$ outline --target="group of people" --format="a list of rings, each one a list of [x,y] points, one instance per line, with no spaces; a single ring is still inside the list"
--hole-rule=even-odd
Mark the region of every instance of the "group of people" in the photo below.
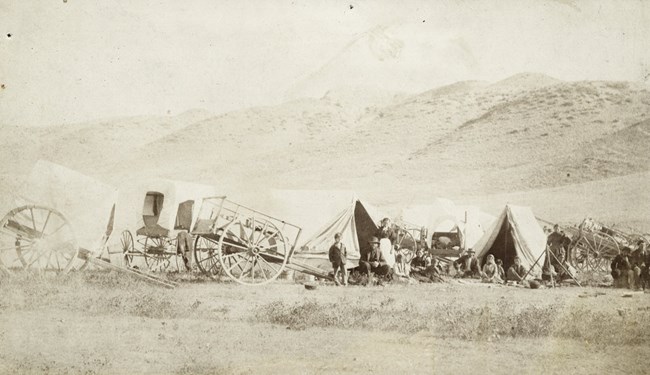
[[[496,259],[492,253],[487,255],[485,264],[481,267],[478,259],[473,249],[469,248],[466,253],[452,263],[456,271],[456,277],[480,279],[484,282],[489,283],[501,283],[510,282],[516,284],[522,283],[527,279],[528,270],[521,264],[521,260],[518,256],[514,257],[512,264],[505,273],[502,260]]]
[[[353,269],[364,278],[362,284],[372,283],[376,275],[380,284],[382,280],[391,281],[396,274],[402,274],[405,267],[408,267],[408,275],[423,282],[441,281],[442,268],[438,259],[420,249],[416,252],[416,256],[412,259],[406,259],[406,255],[401,253],[397,245],[397,235],[392,226],[389,218],[384,218],[376,232],[368,242],[368,246],[362,247],[361,254],[358,266]],[[341,241],[341,233],[335,233],[334,241],[329,250],[329,258],[334,271],[334,280],[337,285],[348,285],[349,273],[346,267],[347,261],[347,249]],[[380,247],[380,242],[383,238],[389,241],[394,258],[393,266],[390,265]]]
[[[636,290],[650,288],[650,252],[647,248],[647,244],[641,239],[636,245],[636,250],[632,251],[630,247],[626,246],[622,249],[621,253],[614,258],[611,263],[611,274],[613,278],[615,287],[628,288]]]

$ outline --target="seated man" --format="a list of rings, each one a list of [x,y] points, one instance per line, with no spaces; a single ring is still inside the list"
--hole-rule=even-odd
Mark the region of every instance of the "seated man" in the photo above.
[[[475,256],[474,250],[470,248],[465,255],[462,256],[452,263],[457,272],[459,277],[477,278],[481,278],[481,272],[478,260]]]
[[[519,283],[523,282],[525,276],[527,272],[526,268],[521,264],[521,259],[518,257],[514,257],[514,264],[508,269],[507,276],[507,281],[513,281]]]
[[[390,279],[392,276],[392,269],[387,263],[380,250],[379,243],[380,243],[378,238],[373,236],[369,242],[371,249],[362,252],[359,262],[359,268],[362,273],[367,274],[369,282],[372,278],[372,272],[379,276],[386,276]]]
[[[632,287],[634,284],[634,274],[629,257],[630,257],[630,248],[626,246],[622,250],[621,254],[619,254],[612,260],[611,267],[611,274],[614,280],[613,287],[624,287],[622,288]]]
[[[417,255],[411,262],[411,277],[423,283],[438,282],[442,282],[442,271],[440,266],[440,262],[436,259],[432,259],[430,255],[421,249],[417,249]]]

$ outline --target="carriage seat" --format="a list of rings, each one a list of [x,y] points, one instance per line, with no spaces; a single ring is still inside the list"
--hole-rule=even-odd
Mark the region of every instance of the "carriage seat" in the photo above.
[[[153,237],[151,238],[168,237],[169,235],[169,230],[159,225],[160,224],[156,224],[151,226],[145,226],[137,230],[136,234],[140,236]]]

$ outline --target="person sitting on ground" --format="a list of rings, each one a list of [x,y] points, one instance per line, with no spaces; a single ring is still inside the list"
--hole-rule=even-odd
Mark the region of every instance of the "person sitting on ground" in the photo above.
[[[438,282],[442,282],[441,271],[439,267],[439,262],[436,258],[434,262],[429,254],[420,249],[417,250],[417,255],[411,262],[411,277],[423,283]]]
[[[457,272],[458,277],[473,278],[481,278],[481,273],[480,266],[478,260],[475,256],[475,251],[472,248],[468,249],[466,254],[460,257],[452,263],[454,267]]]
[[[385,276],[390,280],[392,277],[392,269],[387,263],[382,253],[381,253],[379,245],[380,243],[378,238],[373,236],[369,241],[370,249],[365,249],[362,253],[359,262],[359,268],[362,273],[368,275],[368,282],[372,281],[372,272],[378,276]]]
[[[503,267],[503,263],[501,259],[496,259],[496,262],[498,274],[499,278],[504,281],[506,280],[506,275]]]
[[[641,289],[645,290],[648,285],[648,268],[650,265],[650,251],[647,250],[647,245],[643,240],[639,240],[637,246],[639,247],[632,253],[631,260],[632,264],[634,273],[634,283],[635,289]]]
[[[507,278],[508,281],[513,281],[517,283],[521,283],[526,275],[527,271],[525,267],[521,264],[521,260],[517,255],[514,259],[513,265],[508,269]]]
[[[625,246],[620,254],[619,254],[612,260],[611,265],[611,274],[614,280],[613,285],[615,287],[619,287],[623,288],[628,287],[632,287],[634,283],[634,272],[632,269],[631,263],[629,259],[630,255],[630,247]]]
[[[482,282],[489,283],[502,283],[502,279],[499,278],[498,269],[493,255],[489,254],[487,257],[486,262],[483,267],[481,275]]]
[[[341,234],[337,232],[334,236],[334,242],[331,246],[329,250],[329,259],[332,264],[334,272],[334,280],[337,285],[341,285],[341,281],[342,281],[343,285],[348,285],[348,277],[346,268],[347,258],[347,250],[345,246],[341,241]],[[339,281],[339,275],[342,280]]]

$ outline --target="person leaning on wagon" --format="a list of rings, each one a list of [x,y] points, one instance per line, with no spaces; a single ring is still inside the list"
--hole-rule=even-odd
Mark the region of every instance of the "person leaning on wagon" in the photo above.
[[[453,262],[453,265],[459,276],[460,277],[480,278],[481,274],[480,266],[478,260],[475,256],[475,251],[471,248],[468,249],[466,254],[462,256]]]
[[[329,259],[332,265],[334,272],[334,280],[337,285],[341,285],[341,281],[339,281],[339,275],[340,275],[344,286],[348,284],[348,277],[346,268],[347,258],[347,251],[345,245],[341,241],[341,234],[337,232],[334,236],[335,242],[331,246],[329,250]]]
[[[614,280],[614,287],[632,287],[634,282],[634,273],[630,260],[630,248],[626,246],[621,250],[623,251],[613,259],[611,263],[611,274]]]
[[[387,263],[382,253],[381,253],[379,245],[380,243],[378,238],[373,236],[369,241],[370,249],[362,252],[359,262],[359,267],[361,272],[367,274],[368,278],[368,281],[372,280],[372,273],[373,273],[379,276],[386,276],[390,279],[392,276],[392,268]]]

